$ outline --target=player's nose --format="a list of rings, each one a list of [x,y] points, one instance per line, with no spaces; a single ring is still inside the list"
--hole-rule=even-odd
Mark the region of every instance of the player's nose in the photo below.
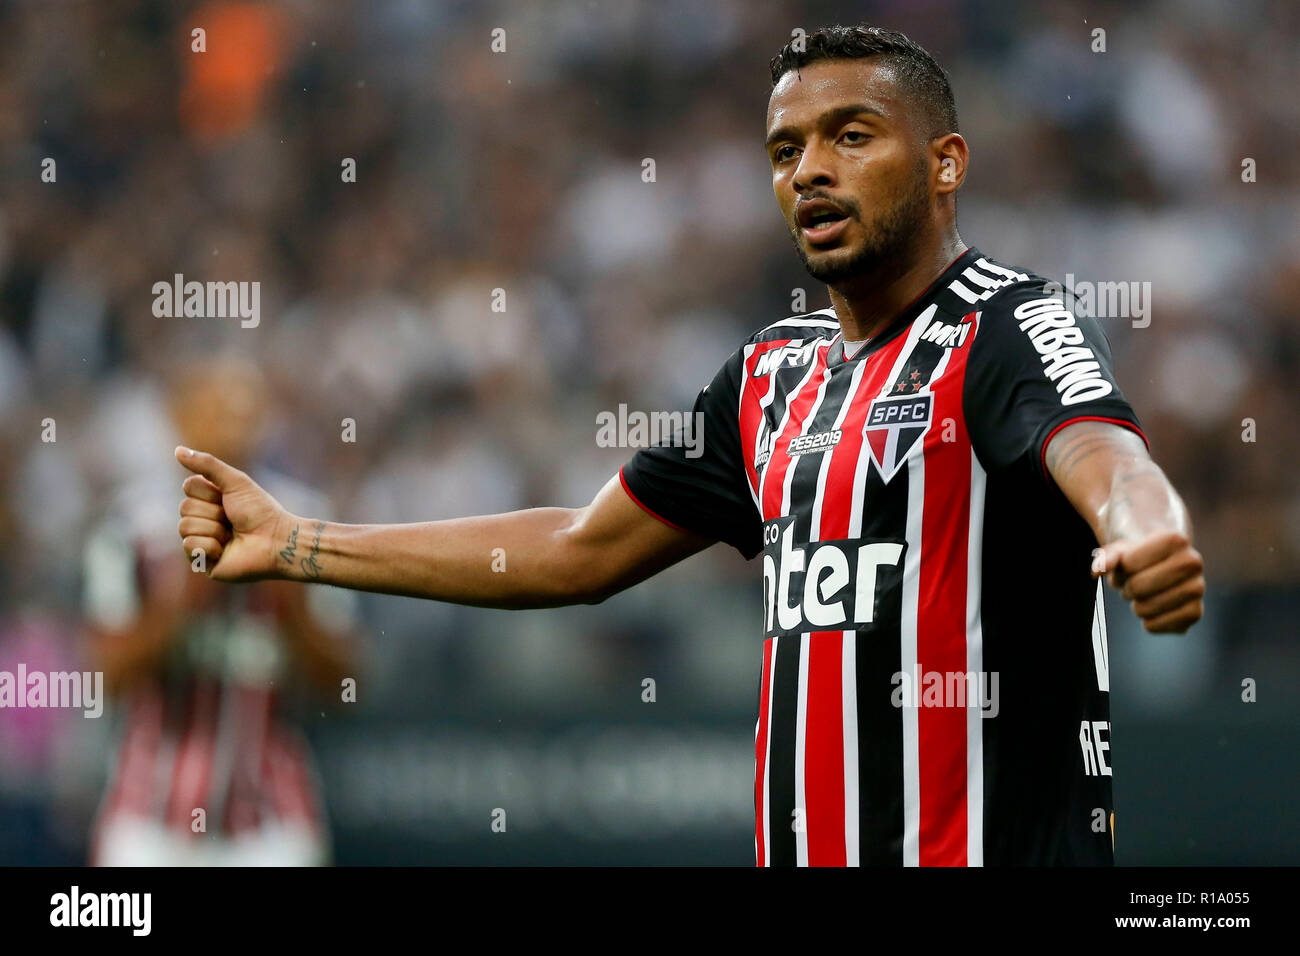
[[[792,178],[792,185],[796,192],[802,193],[815,188],[835,186],[836,180],[831,151],[818,142],[814,141],[806,144]]]

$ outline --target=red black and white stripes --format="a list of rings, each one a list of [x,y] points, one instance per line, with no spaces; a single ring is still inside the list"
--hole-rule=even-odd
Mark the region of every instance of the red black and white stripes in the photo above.
[[[770,636],[764,646],[755,747],[756,859],[759,865],[977,864],[981,863],[982,751],[978,711],[967,708],[920,709],[893,705],[894,675],[900,672],[979,670],[979,560],[983,476],[964,427],[961,407],[965,350],[939,348],[922,338],[936,310],[933,304],[893,339],[845,363],[829,329],[784,393],[772,376],[754,378],[752,372],[764,352],[804,340],[781,339],[749,346],[739,408],[752,489],[765,521],[793,519],[798,541],[901,541],[903,557],[898,613],[880,613],[879,627],[785,632]],[[928,430],[910,451],[905,467],[886,481],[864,435],[871,402],[892,395],[898,380],[919,383],[911,394],[929,395],[932,403]],[[835,443],[815,456],[786,453],[793,439],[823,432],[836,434]]]

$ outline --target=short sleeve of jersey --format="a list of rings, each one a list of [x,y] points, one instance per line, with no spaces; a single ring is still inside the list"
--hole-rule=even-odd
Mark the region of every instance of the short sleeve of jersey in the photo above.
[[[986,471],[996,471],[1023,462],[1047,479],[1044,457],[1047,442],[1061,428],[1077,420],[1103,420],[1131,428],[1146,440],[1139,421],[1115,380],[1109,343],[1098,321],[1067,307],[1063,295],[1036,278],[1010,286],[991,297],[981,313],[968,360],[963,400],[972,445]]]
[[[665,523],[730,545],[750,560],[761,551],[761,521],[747,482],[739,431],[739,395],[744,349],[736,351],[698,395],[692,409],[690,422],[675,430],[671,439],[637,451],[619,472],[624,488],[638,505]]]

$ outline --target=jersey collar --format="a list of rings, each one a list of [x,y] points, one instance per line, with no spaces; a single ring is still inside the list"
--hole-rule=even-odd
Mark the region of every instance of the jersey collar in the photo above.
[[[900,312],[892,322],[859,348],[850,359],[845,360],[842,330],[836,334],[827,356],[827,367],[856,362],[865,358],[894,339],[905,330],[918,315],[925,311],[946,286],[982,254],[974,247],[970,247],[948,265],[931,284]]]

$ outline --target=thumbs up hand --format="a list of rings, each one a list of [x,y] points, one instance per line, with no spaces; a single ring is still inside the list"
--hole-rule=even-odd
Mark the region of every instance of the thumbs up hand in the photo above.
[[[210,454],[178,446],[175,451],[177,460],[192,472],[181,485],[186,496],[181,503],[178,529],[186,555],[192,559],[196,548],[204,552],[208,578],[225,582],[243,582],[282,576],[277,573],[277,553],[285,544],[293,518],[275,499],[243,472]]]

